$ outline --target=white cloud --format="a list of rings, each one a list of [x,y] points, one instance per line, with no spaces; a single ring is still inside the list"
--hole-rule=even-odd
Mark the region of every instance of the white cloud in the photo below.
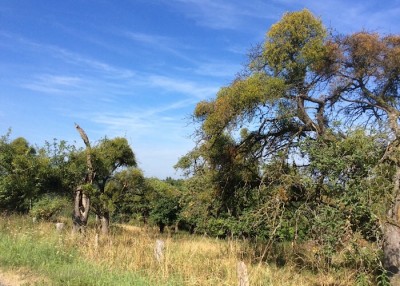
[[[144,44],[147,44],[159,46],[166,44],[168,45],[171,43],[172,39],[168,37],[148,34],[136,32],[125,32],[124,35],[133,40]]]
[[[335,30],[340,33],[350,33],[362,30],[375,31],[381,33],[398,33],[400,30],[398,23],[398,16],[400,13],[400,0],[388,1],[380,3],[377,1],[351,1],[337,0],[313,1],[309,0],[302,3],[304,7],[310,9],[315,15],[320,16],[323,22],[326,26]],[[292,6],[299,3],[295,0],[290,0],[289,2]]]
[[[273,3],[265,1],[260,1],[216,0],[176,0],[171,2],[179,9],[181,9],[186,16],[193,19],[199,25],[215,29],[241,29],[243,30],[251,28],[247,20],[248,18],[265,19],[275,19],[281,7]]]
[[[82,74],[83,73],[89,70],[93,72],[101,73],[105,76],[109,76],[113,78],[126,79],[132,78],[136,76],[136,72],[130,69],[123,68],[114,66],[96,59],[53,45],[40,43],[28,39],[15,34],[0,32],[0,35],[10,40],[14,40],[24,49],[30,49],[30,52],[34,52],[38,55],[60,59],[63,63],[74,65],[79,67]],[[55,66],[61,66],[59,64]]]
[[[63,93],[67,93],[78,89],[82,87],[84,80],[81,78],[75,76],[53,75],[45,74],[41,74],[43,75],[38,75],[34,77],[31,81],[26,83],[22,83],[22,87],[32,90],[41,92],[46,93],[56,94]]]
[[[169,3],[179,10],[187,17],[195,21],[199,25],[214,29],[230,29],[252,31],[261,27],[254,24],[257,19],[264,21],[265,25],[279,20],[286,11],[297,11],[305,8],[309,9],[318,16],[321,16],[324,24],[337,30],[342,33],[346,33],[358,31],[364,29],[375,31],[382,33],[399,33],[398,16],[400,13],[400,0],[387,1],[380,3],[377,1],[363,1],[327,0],[323,1],[307,0],[300,1],[296,0],[272,0],[268,1],[254,0],[250,1],[228,0],[172,0],[164,3]]]
[[[166,52],[181,59],[191,63],[195,62],[193,58],[187,55],[181,50],[190,50],[193,48],[183,43],[177,39],[170,37],[163,36],[145,33],[126,31],[121,33],[116,34],[121,34],[127,38],[146,46],[146,49],[151,49]]]
[[[150,84],[159,87],[161,87],[168,91],[176,92],[196,97],[197,99],[201,99],[208,98],[214,96],[219,89],[219,87],[202,85],[190,81],[180,80],[174,78],[156,75],[151,75],[148,79]]]
[[[211,62],[209,63],[205,63],[201,64],[196,68],[194,72],[197,74],[202,75],[216,77],[226,77],[232,79],[234,78],[235,74],[239,72],[242,68],[242,66],[238,64],[227,63],[215,62]]]
[[[113,112],[96,112],[82,115],[82,117],[88,119],[97,126],[101,126],[101,130],[96,133],[102,136],[106,133],[108,137],[123,136],[128,139],[137,157],[139,163],[139,167],[144,170],[146,176],[156,176],[162,178],[169,176],[174,176],[176,173],[172,166],[177,162],[179,158],[185,154],[193,147],[193,143],[189,136],[193,132],[192,128],[182,116],[182,113],[178,110],[192,104],[188,101],[184,100],[154,107],[142,108],[136,108],[123,111]]]

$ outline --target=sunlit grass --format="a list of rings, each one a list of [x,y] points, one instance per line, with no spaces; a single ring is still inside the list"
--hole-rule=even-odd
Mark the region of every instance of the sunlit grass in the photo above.
[[[247,266],[251,285],[354,285],[354,272],[343,270],[326,274],[305,270],[301,271],[293,265],[288,264],[282,267],[259,261],[259,252],[255,251],[248,242],[237,240],[223,240],[199,236],[191,236],[183,234],[167,235],[161,236],[156,230],[130,226],[114,227],[112,235],[99,238],[99,244],[95,244],[96,232],[90,228],[85,235],[71,235],[69,228],[60,234],[56,232],[54,224],[42,222],[33,224],[29,218],[17,217],[10,217],[0,221],[0,266],[10,268],[26,267],[37,273],[52,285],[237,285],[237,276],[236,269],[238,261],[243,260]],[[154,258],[154,247],[156,239],[163,239],[165,243],[165,260],[160,263]]]

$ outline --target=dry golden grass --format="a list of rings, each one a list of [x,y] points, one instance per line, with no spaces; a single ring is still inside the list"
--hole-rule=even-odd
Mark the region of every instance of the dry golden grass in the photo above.
[[[88,229],[84,236],[71,234],[68,227],[64,232],[58,235],[59,247],[64,250],[71,248],[78,249],[79,253],[88,261],[102,266],[107,269],[138,272],[142,276],[147,277],[156,285],[170,284],[172,280],[181,285],[237,285],[238,281],[236,269],[238,261],[242,260],[246,263],[249,275],[250,285],[298,286],[307,285],[320,285],[341,286],[354,285],[354,272],[343,270],[339,272],[325,273],[312,273],[306,270],[301,270],[293,265],[287,264],[282,268],[265,262],[260,263],[255,251],[247,242],[239,240],[223,240],[199,236],[191,236],[183,234],[161,235],[154,229],[122,225],[114,226],[112,234],[108,237],[100,236],[98,246],[95,242],[96,234],[95,229]],[[40,240],[47,240],[50,233],[57,236],[54,224],[46,223],[39,223],[35,229]],[[160,263],[155,259],[154,250],[156,239],[161,239],[165,241],[165,260]],[[16,231],[21,235],[21,231]]]
[[[238,240],[224,240],[200,236],[178,235],[161,235],[154,229],[137,227],[125,225],[119,225],[110,237],[100,237],[98,247],[95,241],[95,230],[89,230],[86,235],[82,244],[78,245],[81,254],[91,261],[111,268],[139,272],[146,276],[151,277],[157,282],[164,283],[172,279],[182,281],[184,285],[237,285],[237,264],[241,259],[246,263],[250,279],[250,285],[272,285],[276,286],[289,285],[301,286],[306,285],[354,285],[354,272],[336,274],[312,273],[305,271],[300,272],[296,267],[290,265],[280,268],[274,265],[269,265],[265,262],[259,263],[248,243]],[[161,239],[165,241],[165,258],[162,263],[158,263],[154,255],[155,239]],[[65,239],[75,241],[70,235],[66,234]]]

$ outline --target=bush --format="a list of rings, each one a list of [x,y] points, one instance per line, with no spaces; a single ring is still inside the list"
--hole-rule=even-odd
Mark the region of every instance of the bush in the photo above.
[[[66,198],[50,196],[46,195],[48,196],[44,196],[35,203],[30,211],[30,215],[39,219],[47,220],[48,221],[55,218],[63,209],[64,208],[70,204]]]

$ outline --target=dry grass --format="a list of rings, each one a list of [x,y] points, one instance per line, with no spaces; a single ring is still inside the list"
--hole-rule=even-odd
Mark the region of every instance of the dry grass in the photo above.
[[[245,241],[233,240],[222,240],[199,236],[191,236],[182,234],[172,235],[160,235],[156,230],[148,228],[141,228],[123,225],[114,227],[113,234],[107,237],[101,237],[97,246],[95,242],[96,233],[93,229],[88,230],[85,236],[73,235],[67,230],[58,235],[59,247],[63,249],[76,249],[85,260],[110,270],[121,271],[132,271],[138,273],[143,277],[147,277],[156,285],[237,285],[237,278],[236,269],[238,261],[242,260],[246,263],[250,279],[250,285],[274,285],[278,286],[293,285],[299,286],[304,285],[341,285],[345,286],[354,284],[354,273],[350,271],[346,273],[344,269],[339,272],[325,273],[312,273],[306,270],[301,271],[293,265],[287,265],[280,267],[265,262],[259,263],[254,250]],[[46,240],[50,233],[57,235],[53,224],[47,223],[39,223],[36,228],[31,228],[30,231],[36,231],[39,240]],[[156,239],[161,239],[165,241],[165,259],[161,264],[154,258],[154,248]]]
[[[305,285],[353,285],[354,273],[327,274],[321,273],[312,273],[305,271],[300,272],[296,267],[290,265],[280,268],[271,264],[255,262],[257,258],[247,242],[236,240],[223,240],[200,236],[176,235],[160,235],[157,230],[124,225],[118,227],[114,234],[108,237],[100,237],[100,242],[97,248],[95,244],[95,231],[89,231],[83,244],[79,246],[81,253],[89,260],[111,268],[140,272],[155,279],[155,282],[164,283],[171,279],[181,281],[183,285],[237,285],[237,276],[236,269],[238,261],[242,260],[246,263],[250,279],[250,285],[269,285],[273,286],[292,285],[300,286]],[[165,243],[165,258],[163,263],[158,263],[154,256],[154,248],[156,239],[163,239]]]

